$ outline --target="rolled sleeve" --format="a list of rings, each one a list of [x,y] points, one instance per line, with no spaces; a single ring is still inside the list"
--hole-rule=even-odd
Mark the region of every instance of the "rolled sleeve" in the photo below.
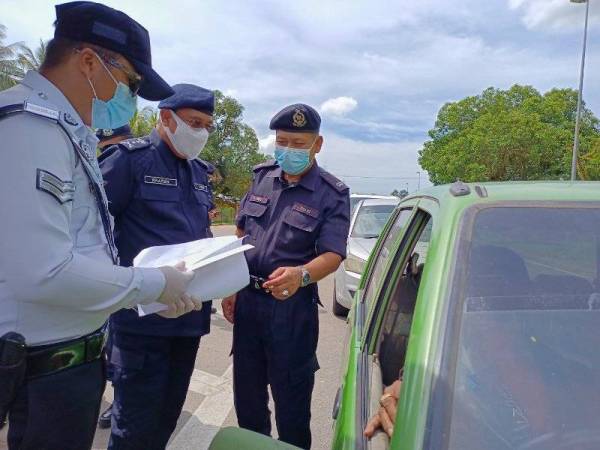
[[[327,213],[321,228],[316,243],[317,254],[321,254],[331,252],[338,254],[344,259],[346,258],[347,237],[348,237],[350,222],[350,209],[349,196],[346,195],[338,199],[333,208]]]

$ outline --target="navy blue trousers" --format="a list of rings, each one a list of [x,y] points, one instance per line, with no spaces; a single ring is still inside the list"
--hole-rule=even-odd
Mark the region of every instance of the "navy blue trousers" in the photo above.
[[[104,361],[101,359],[50,375],[28,380],[21,388],[9,412],[8,446],[10,450],[89,450],[92,446],[98,418],[101,400],[105,385]]]
[[[201,337],[181,337],[153,336],[122,333],[113,328],[112,335],[111,362],[113,371],[111,380],[114,388],[114,400],[112,410],[112,430],[108,448],[112,450],[130,449],[141,450],[163,450],[176,427],[187,393]]]
[[[246,288],[238,294],[235,311],[233,352],[234,360],[234,401],[239,426],[266,435],[271,435],[271,421],[268,406],[268,385],[270,385],[275,407],[275,417],[279,439],[302,448],[309,449],[311,445],[310,421],[311,417],[311,401],[316,371],[319,367],[316,356],[318,336],[318,311],[311,292],[301,292],[284,301],[275,300],[272,296]]]

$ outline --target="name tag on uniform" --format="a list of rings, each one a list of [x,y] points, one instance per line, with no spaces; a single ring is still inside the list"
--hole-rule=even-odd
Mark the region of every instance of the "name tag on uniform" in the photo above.
[[[267,205],[269,201],[269,198],[264,196],[254,195],[256,194],[251,194],[249,198],[249,201],[256,203]]]
[[[178,181],[179,180],[170,178],[155,176],[151,176],[145,175],[144,178],[144,183],[148,184],[152,184],[173,187],[177,187],[178,185]]]
[[[319,216],[319,210],[316,209],[305,205],[301,203],[297,202],[293,205],[292,209],[314,218],[318,218]]]
[[[200,191],[207,192],[209,191],[208,186],[200,183],[194,183],[194,189]]]

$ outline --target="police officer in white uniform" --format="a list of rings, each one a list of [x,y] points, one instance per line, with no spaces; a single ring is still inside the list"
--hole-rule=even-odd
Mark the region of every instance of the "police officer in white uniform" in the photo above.
[[[63,450],[91,448],[104,384],[103,363],[101,356],[104,339],[103,327],[109,315],[122,308],[159,301],[169,306],[164,316],[175,317],[200,307],[184,292],[193,275],[182,268],[147,269],[119,267],[112,237],[112,223],[95,154],[97,139],[90,128],[116,128],[127,123],[135,110],[137,94],[149,100],[159,100],[172,94],[171,87],[152,69],[149,34],[142,26],[123,13],[100,4],[80,1],[56,6],[55,38],[49,43],[45,62],[39,72],[29,72],[19,85],[0,93],[0,204],[2,208],[0,259],[0,336],[12,332],[24,336],[26,345],[26,369],[24,381],[11,392],[0,376],[0,398],[11,400],[4,406],[8,411],[8,443],[10,449]]]

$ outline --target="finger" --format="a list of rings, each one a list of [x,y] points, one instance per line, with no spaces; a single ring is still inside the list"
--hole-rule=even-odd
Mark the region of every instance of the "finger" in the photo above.
[[[397,411],[397,402],[392,398],[388,398],[384,403],[384,407],[389,417],[392,421],[392,423],[395,419]]]
[[[281,287],[281,284],[285,283],[289,280],[287,280],[287,276],[284,272],[284,274],[278,276],[274,278],[269,280],[262,285],[264,286],[262,287],[271,289]]]
[[[366,426],[364,431],[364,435],[369,438],[371,438],[374,434],[377,429],[381,426],[381,423],[378,415],[376,415],[370,419]]]
[[[276,269],[268,276],[269,280],[273,279],[280,276],[281,275],[285,272],[285,268],[281,267],[280,267]]]
[[[379,417],[381,422],[381,426],[386,433],[387,433],[390,438],[392,437],[394,425],[392,421],[388,415],[386,410],[384,409],[386,408],[380,408],[379,411]]]
[[[196,308],[196,304],[192,301],[192,297],[187,294],[182,295],[182,299],[185,304],[185,313],[191,312],[192,311]]]
[[[194,304],[194,310],[199,311],[201,311],[203,307],[204,303],[198,298],[193,296],[191,296],[191,299]]]
[[[174,268],[175,268],[180,271],[185,272],[186,270],[186,265],[185,261],[181,261],[176,264],[175,264]]]

